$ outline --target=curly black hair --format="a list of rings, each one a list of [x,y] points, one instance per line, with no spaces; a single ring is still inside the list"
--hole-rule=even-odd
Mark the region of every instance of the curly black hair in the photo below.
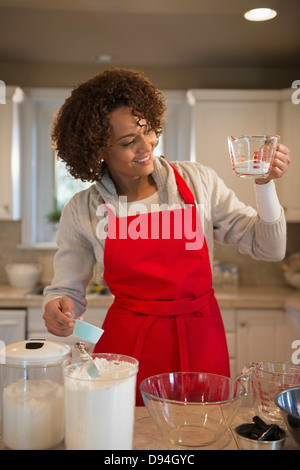
[[[162,122],[166,108],[164,95],[144,75],[134,70],[113,67],[87,81],[75,86],[71,94],[60,108],[58,113],[55,117],[52,132],[53,147],[57,152],[58,158],[65,162],[70,173],[74,177],[83,181],[95,182],[101,179],[102,165],[101,161],[109,148],[111,131],[109,119],[110,113],[122,106],[128,106],[139,120],[144,119],[150,128],[154,130],[157,136],[161,134],[163,126]]]

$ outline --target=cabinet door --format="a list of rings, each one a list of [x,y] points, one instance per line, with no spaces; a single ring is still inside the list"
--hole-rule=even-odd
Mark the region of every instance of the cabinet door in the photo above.
[[[227,137],[231,136],[265,134],[278,134],[277,117],[277,103],[278,93],[270,91],[256,91],[195,90],[189,92],[189,100],[192,106],[192,152],[191,159],[214,169],[228,187],[232,189],[240,200],[249,205],[256,207],[255,194],[252,180],[236,177],[233,173],[229,156]]]
[[[289,147],[291,154],[291,165],[289,169],[282,179],[279,179],[276,184],[280,201],[285,210],[287,221],[294,222],[300,222],[300,193],[299,189],[300,173],[300,103],[292,102],[291,95],[294,90],[283,91],[284,99],[280,105],[279,111],[280,119],[280,129],[279,129],[282,142]],[[300,92],[298,92],[298,96],[300,96]]]
[[[19,106],[23,99],[23,91],[17,87],[6,87],[6,104],[0,105],[0,159],[1,163],[0,172],[0,220],[16,220],[20,219],[20,201],[21,151],[21,140],[19,116]]]
[[[0,347],[20,341],[25,340],[26,328],[25,326],[26,322],[26,310],[18,310],[0,309]]]
[[[222,308],[221,313],[225,330],[226,337],[229,356],[231,377],[234,379],[238,372],[237,367],[237,363],[236,359],[237,355],[236,346],[236,313],[235,309],[227,308]]]
[[[286,330],[284,319],[286,314],[281,310],[258,310],[260,309],[250,310],[242,309],[237,311],[237,346],[238,354],[237,361],[239,373],[241,372],[244,366],[250,362],[270,362],[279,361],[284,362],[286,358],[285,352],[287,347]]]
[[[42,317],[42,310],[39,308],[28,308],[28,324],[27,339],[42,338],[49,340],[63,342],[71,346],[79,339],[75,335],[71,335],[67,337],[62,337],[56,336],[48,332],[45,326],[44,321]],[[101,327],[102,325],[108,309],[105,307],[88,307],[86,311],[83,316],[83,320],[87,322],[96,326]],[[86,343],[87,349],[90,352],[92,352],[94,345],[90,343]]]
[[[105,307],[87,307],[87,309],[83,316],[83,320],[98,327],[102,327],[102,325],[104,321],[108,309]]]

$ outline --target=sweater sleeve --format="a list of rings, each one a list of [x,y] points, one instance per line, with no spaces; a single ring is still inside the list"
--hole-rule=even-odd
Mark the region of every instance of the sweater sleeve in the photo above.
[[[214,201],[212,201],[213,222],[214,230],[214,239],[221,243],[237,245],[239,250],[242,254],[247,254],[256,259],[270,261],[279,261],[284,258],[286,249],[286,222],[284,212],[282,208],[278,220],[271,222],[264,222],[258,215],[255,209],[242,203],[236,196],[214,172],[212,172],[213,182],[213,191]]]
[[[266,184],[254,184],[257,208],[258,213],[260,218],[266,222],[273,222],[279,219],[281,215],[281,207],[278,199],[275,184],[273,179]]]
[[[43,305],[57,297],[65,296],[73,300],[74,304],[74,310],[73,315],[76,317],[84,313],[87,304],[86,297],[86,288],[93,275],[93,269],[96,262],[92,245],[83,234],[80,229],[81,223],[78,213],[76,202],[76,196],[65,206],[62,214],[57,237],[58,250],[54,259],[54,278],[51,285],[45,288]]]

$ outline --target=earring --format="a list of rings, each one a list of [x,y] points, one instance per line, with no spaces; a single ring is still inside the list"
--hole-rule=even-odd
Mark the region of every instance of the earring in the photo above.
[[[99,168],[98,166],[98,170],[96,174],[98,177],[98,179],[100,182],[103,176],[105,166],[105,162],[104,159],[102,159],[98,162]]]
[[[94,168],[90,167],[92,168],[89,169],[90,173],[94,173],[95,177],[92,179],[99,181],[102,179],[105,165],[105,163],[104,159],[100,159],[102,160],[97,161],[97,169],[96,167],[94,172]]]

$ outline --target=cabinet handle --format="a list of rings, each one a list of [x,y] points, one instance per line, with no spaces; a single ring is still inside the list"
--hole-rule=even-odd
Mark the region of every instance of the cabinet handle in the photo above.
[[[6,320],[2,320],[1,322],[0,320],[0,327],[3,326],[16,326],[18,323],[15,321]]]
[[[244,328],[245,326],[246,328],[246,322],[242,322],[241,324],[240,322],[240,327]]]

